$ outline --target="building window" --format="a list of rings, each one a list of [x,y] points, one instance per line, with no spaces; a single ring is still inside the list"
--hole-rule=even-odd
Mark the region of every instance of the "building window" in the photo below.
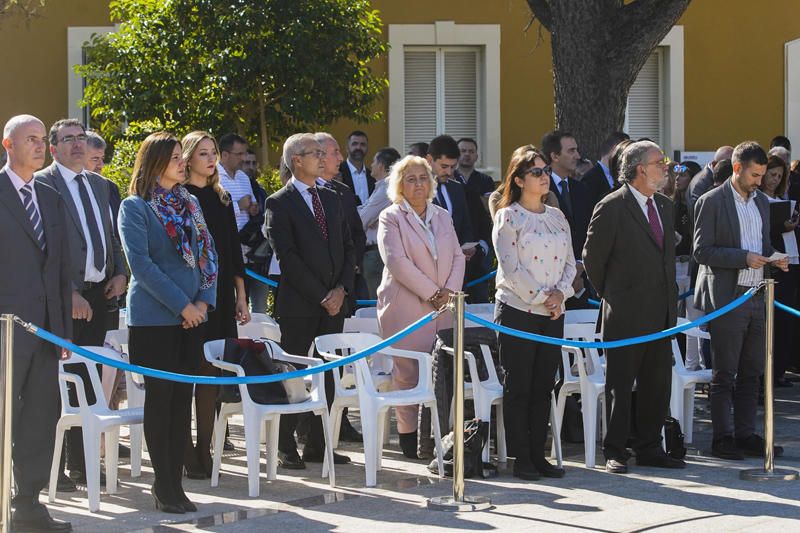
[[[67,116],[80,119],[87,127],[90,127],[90,110],[79,105],[82,99],[86,85],[86,80],[75,72],[75,67],[85,64],[87,60],[87,45],[95,34],[99,35],[114,32],[117,26],[100,26],[98,27],[69,27],[67,31],[67,78],[68,82],[67,101]]]
[[[405,85],[404,89],[405,109],[404,124],[405,150],[414,142],[427,142],[437,135],[448,134],[457,139],[462,137],[481,138],[479,121],[480,59],[480,49],[464,47],[407,47],[404,52]]]
[[[633,139],[648,138],[662,147],[664,138],[664,99],[663,74],[663,52],[662,48],[657,48],[648,58],[638,75],[629,92],[626,110],[626,119],[625,130]]]
[[[479,168],[499,180],[501,172],[500,149],[501,144],[500,115],[500,26],[495,24],[477,25],[463,25],[448,21],[438,21],[432,24],[389,24],[389,144],[401,151],[407,151],[409,146],[416,142],[428,142],[437,135],[446,134],[456,137],[474,137],[479,145]]]

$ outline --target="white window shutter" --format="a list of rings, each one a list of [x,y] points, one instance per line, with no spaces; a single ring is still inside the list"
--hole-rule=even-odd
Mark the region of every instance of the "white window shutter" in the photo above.
[[[478,53],[474,50],[444,50],[444,122],[441,126],[439,133],[450,135],[456,139],[463,137],[478,138],[478,99],[477,95],[478,79]]]
[[[405,146],[403,151],[407,151],[410,145],[417,142],[428,142],[437,135],[437,55],[435,49],[422,51],[416,50],[412,51],[408,50],[404,51],[405,74],[404,92],[405,96],[404,130]]]
[[[626,130],[632,139],[649,138],[661,146],[664,129],[663,118],[663,90],[661,58],[663,52],[657,48],[649,57],[639,73],[629,92],[626,114]]]

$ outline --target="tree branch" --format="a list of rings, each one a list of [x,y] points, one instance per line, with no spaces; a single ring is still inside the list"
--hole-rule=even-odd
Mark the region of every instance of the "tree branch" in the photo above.
[[[527,0],[529,7],[535,18],[537,18],[544,27],[551,33],[553,29],[553,21],[551,5],[549,0]],[[528,27],[530,27],[529,23]]]

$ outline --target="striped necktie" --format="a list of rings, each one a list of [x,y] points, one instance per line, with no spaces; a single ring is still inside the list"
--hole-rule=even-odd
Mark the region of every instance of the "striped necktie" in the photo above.
[[[28,183],[20,189],[23,199],[23,206],[32,224],[34,233],[42,251],[46,251],[46,244],[42,220],[33,199],[32,183]]]

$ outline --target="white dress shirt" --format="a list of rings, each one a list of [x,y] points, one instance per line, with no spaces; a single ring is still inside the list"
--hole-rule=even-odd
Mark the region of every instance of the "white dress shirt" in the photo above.
[[[663,225],[658,208],[652,196],[646,196],[639,191],[631,185],[629,185],[629,188],[633,194],[643,213],[646,221],[649,223],[648,209],[646,203],[648,199],[653,199],[653,206],[657,217],[663,233]]]
[[[758,192],[754,192],[745,199],[733,188],[732,181],[728,180],[724,186],[730,187],[734,198],[740,229],[741,248],[759,255],[763,254],[762,231],[762,222],[761,214],[754,200]],[[752,287],[757,285],[763,280],[763,268],[754,269],[750,268],[739,269],[737,285]]]
[[[601,162],[603,161],[598,161],[598,163],[604,173],[607,180],[611,189],[615,188],[614,187],[614,180],[610,172],[610,169],[606,165]]]
[[[23,206],[25,205],[25,198],[21,192],[22,188],[29,183],[31,184],[32,198],[33,203],[41,218],[41,212],[39,208],[36,190],[33,178],[30,182],[26,182],[10,168],[7,164],[2,171],[6,172],[19,195]]]
[[[79,185],[75,178],[78,174],[57,162],[55,163],[68,188],[74,205],[78,213],[86,245],[85,271],[84,281],[95,283],[102,282],[106,276],[105,256],[103,260],[104,266],[100,272],[95,268],[93,247],[91,243],[91,238],[86,216],[80,196]],[[86,188],[98,226],[98,231],[100,235],[104,252],[108,250],[99,206],[84,169],[80,172],[84,177],[83,182]]]
[[[358,171],[348,158],[347,163],[349,168],[353,183],[355,195],[360,199],[360,204],[365,204],[369,197],[369,188],[367,182],[367,176],[366,165],[363,166],[361,171]]]
[[[249,178],[242,170],[237,170],[232,178],[222,165],[218,164],[217,166],[220,178],[220,183],[224,190],[228,192],[232,201],[238,230],[241,230],[249,220],[249,213],[246,211],[241,211],[238,204],[239,200],[246,196],[250,197],[253,202],[255,198]]]

